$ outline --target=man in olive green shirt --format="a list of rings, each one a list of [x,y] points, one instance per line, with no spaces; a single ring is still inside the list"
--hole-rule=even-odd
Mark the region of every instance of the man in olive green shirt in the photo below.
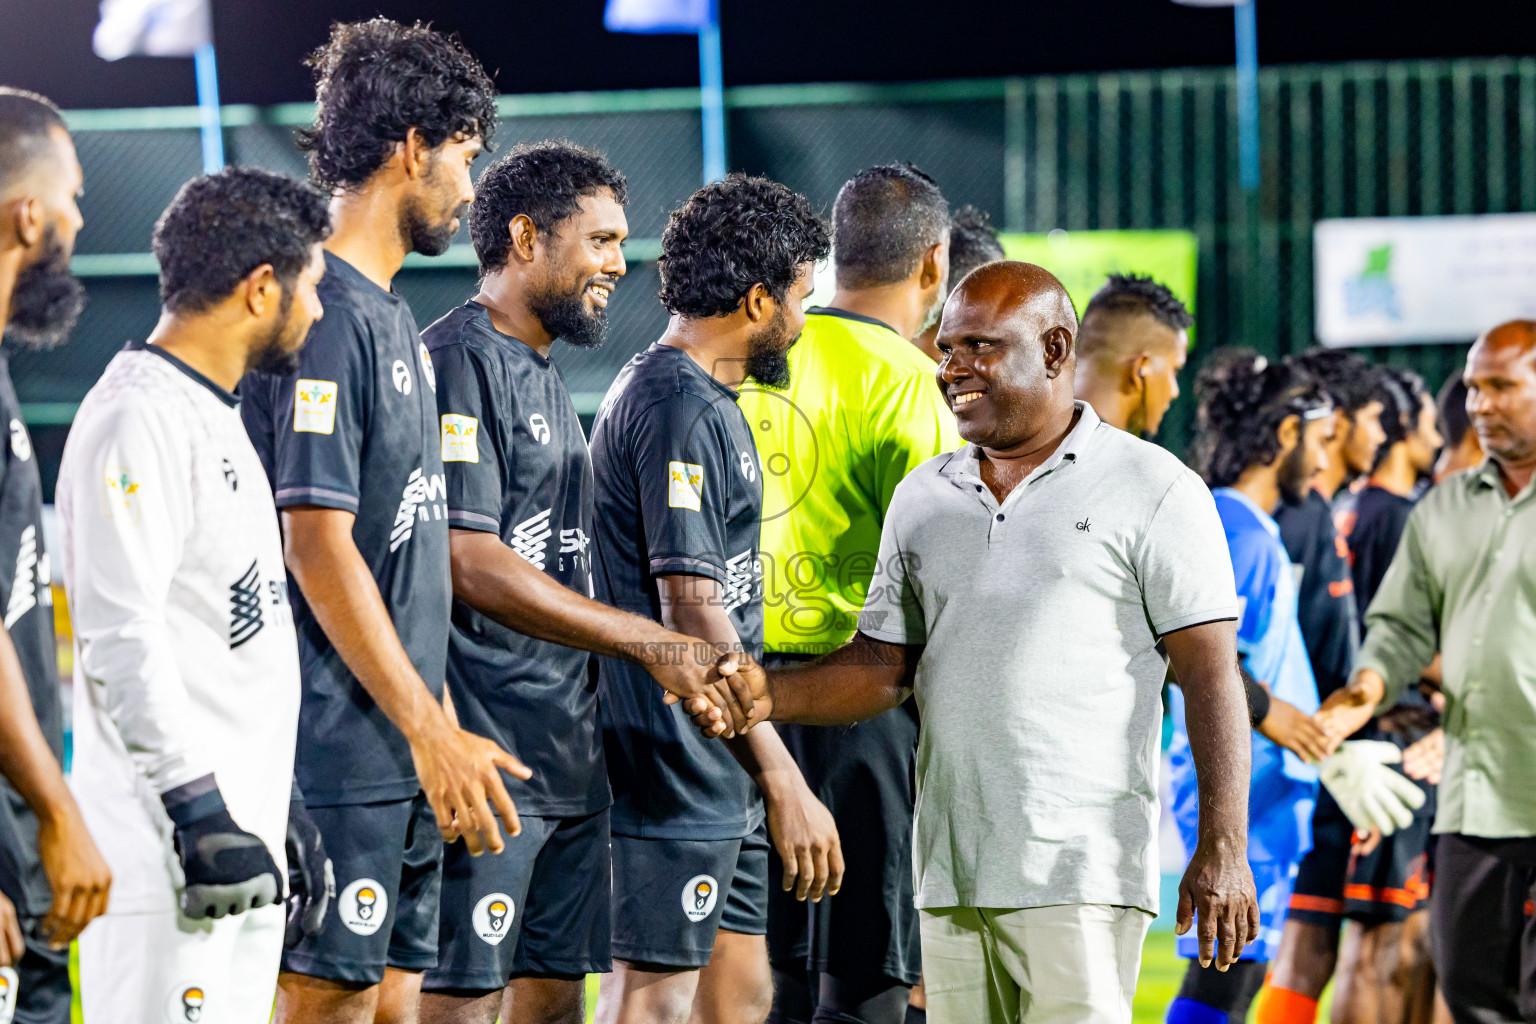
[[[909,341],[939,316],[948,286],[948,206],[932,179],[906,164],[866,169],[843,186],[832,211],[837,288],[830,307],[809,309],[804,331],[790,355],[791,383],[786,391],[743,390],[739,404],[754,433],[765,484],[761,546],[764,574],[765,661],[770,665],[827,654],[852,638],[876,565],[886,510],[897,484],[923,461],[960,446],[956,425],[936,382],[933,363]],[[847,869],[841,890],[813,905],[771,894],[768,937],[775,978],[774,1024],[802,1024],[814,1020],[857,1020],[870,1024],[900,1024],[921,969],[911,860],[917,720],[912,702],[853,727],[782,726],[780,733],[809,783],[837,820]]]
[[[1536,926],[1526,910],[1536,892],[1536,518],[1536,321],[1513,321],[1494,328],[1473,344],[1465,371],[1468,411],[1487,458],[1481,465],[1445,479],[1412,512],[1397,554],[1366,616],[1367,635],[1352,683],[1325,702],[1318,719],[1336,740],[1352,732],[1378,709],[1389,708],[1439,651],[1443,653],[1446,753],[1434,831],[1440,835],[1431,903],[1431,943],[1442,988],[1457,1024],[1536,1021]]]

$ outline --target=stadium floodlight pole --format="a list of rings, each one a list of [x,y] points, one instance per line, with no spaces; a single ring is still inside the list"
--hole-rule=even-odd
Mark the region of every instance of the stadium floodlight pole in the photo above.
[[[722,179],[726,173],[726,146],[723,83],[723,71],[718,0],[707,0],[707,16],[698,33],[700,62],[703,171],[703,184]]]
[[[194,59],[200,120],[203,168],[204,174],[212,174],[222,169],[225,164],[215,48],[211,39],[198,46],[194,54]]]
[[[1245,0],[1234,5],[1240,184],[1245,191],[1253,192],[1259,188],[1261,175],[1260,162],[1258,71],[1256,17],[1256,0]]]

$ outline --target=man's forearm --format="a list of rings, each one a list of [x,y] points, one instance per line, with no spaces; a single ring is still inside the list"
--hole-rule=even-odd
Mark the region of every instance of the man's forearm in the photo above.
[[[411,741],[425,731],[450,727],[442,706],[433,697],[402,646],[372,574],[352,539],[350,515],[325,509],[283,510],[286,561],[323,631],[349,669],[389,719]]]
[[[882,642],[859,633],[846,645],[811,664],[770,671],[768,677],[774,720],[816,725],[847,724],[871,718],[900,705],[912,691],[912,679],[920,652],[902,645]]]
[[[41,731],[23,672],[8,633],[0,628],[0,717],[0,771],[37,816],[44,819],[55,816],[72,800],[63,776],[62,769]]]
[[[741,766],[765,795],[772,798],[798,783],[803,783],[803,777],[798,766],[771,725],[764,723],[746,733],[723,741]]]
[[[494,621],[527,636],[602,655],[639,661],[668,656],[668,644],[682,642],[682,638],[649,618],[613,608],[566,587],[525,561],[491,533],[455,530],[451,534],[453,588],[456,596]]]
[[[1251,730],[1247,704],[1236,666],[1235,630],[1231,622],[1206,624],[1167,635],[1164,640],[1185,697],[1186,730],[1196,771],[1198,792],[1200,841],[1234,845],[1235,850],[1246,846],[1247,811],[1251,766]]]

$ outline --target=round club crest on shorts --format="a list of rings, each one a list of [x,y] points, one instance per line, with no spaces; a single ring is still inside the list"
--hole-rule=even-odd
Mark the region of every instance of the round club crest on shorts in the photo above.
[[[513,902],[509,896],[503,893],[492,893],[481,899],[475,907],[472,914],[472,925],[475,933],[480,939],[493,946],[499,945],[512,931],[515,910]]]
[[[374,935],[382,926],[388,913],[388,896],[383,886],[376,880],[364,878],[353,882],[344,889],[339,900],[338,913],[343,924],[353,933],[364,936]]]
[[[19,978],[16,971],[10,967],[2,967],[0,971],[0,1024],[11,1024],[14,1018],[19,997]]]
[[[33,451],[29,436],[24,425],[20,419],[12,418],[9,423],[10,443],[12,451],[18,461],[24,462],[30,459]]]
[[[698,875],[688,881],[683,890],[681,898],[683,912],[691,922],[696,923],[703,921],[711,914],[717,903],[719,886],[715,878],[708,875]]]
[[[412,381],[410,371],[404,360],[397,359],[392,364],[392,380],[397,391],[404,395],[410,395],[412,390]]]
[[[424,377],[431,391],[436,392],[435,371],[429,351],[424,343],[418,343],[418,352]]]
[[[207,1001],[205,990],[201,985],[183,982],[174,986],[168,996],[166,1003],[166,1019],[169,1024],[196,1024],[204,1019],[205,1006]]]

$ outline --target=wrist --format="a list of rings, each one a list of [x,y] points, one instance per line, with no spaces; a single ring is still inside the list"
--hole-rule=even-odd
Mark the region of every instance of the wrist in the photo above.
[[[227,813],[227,808],[213,774],[208,774],[168,790],[159,797],[169,817],[179,830],[203,819],[222,813]]]
[[[799,770],[788,767],[764,768],[755,775],[754,779],[766,801],[777,802],[798,796],[801,791],[809,791]]]
[[[454,732],[454,727],[442,705],[429,700],[419,715],[413,717],[401,730],[412,748],[431,745],[443,741]]]

